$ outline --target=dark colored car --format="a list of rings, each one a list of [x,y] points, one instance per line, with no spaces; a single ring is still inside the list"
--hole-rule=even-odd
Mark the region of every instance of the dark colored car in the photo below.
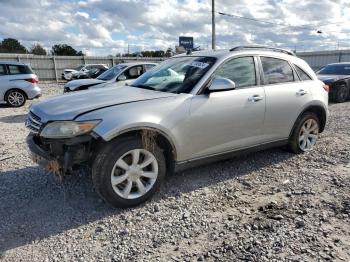
[[[317,77],[326,84],[330,87],[329,97],[331,101],[339,103],[344,102],[350,98],[350,63],[334,63],[326,66],[317,72]]]

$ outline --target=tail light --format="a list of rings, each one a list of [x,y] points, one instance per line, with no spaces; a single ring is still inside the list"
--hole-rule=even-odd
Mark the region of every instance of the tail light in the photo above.
[[[324,84],[323,87],[326,92],[329,93],[330,89],[329,85]]]
[[[33,84],[38,83],[38,80],[34,78],[29,78],[31,79],[24,79],[24,80]]]

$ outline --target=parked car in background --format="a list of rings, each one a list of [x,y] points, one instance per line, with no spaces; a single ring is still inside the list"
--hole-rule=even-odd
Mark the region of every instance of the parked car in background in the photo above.
[[[103,73],[109,69],[107,66],[102,66],[100,67],[91,69],[85,72],[79,71],[78,74],[73,74],[72,76],[72,80],[75,79],[94,79],[96,78]]]
[[[115,83],[115,86],[121,86],[132,81],[137,78],[145,72],[157,65],[156,63],[144,62],[136,62],[132,63],[122,63],[115,66],[106,71],[95,79],[91,79],[75,80],[69,82],[65,84],[64,88],[64,92],[69,92],[89,89],[92,88],[98,88],[103,87],[111,83]]]
[[[62,74],[62,79],[65,80],[69,81],[73,79],[80,73],[84,73],[95,68],[104,68],[108,66],[101,64],[86,64],[80,66],[75,69],[64,69],[63,73]]]
[[[317,72],[317,77],[326,84],[330,87],[329,97],[331,101],[339,103],[344,102],[350,98],[350,63],[334,63],[326,66]]]
[[[111,205],[125,207],[138,204],[146,200],[156,192],[165,176],[174,171],[192,166],[230,157],[239,152],[257,150],[279,146],[287,146],[293,153],[302,153],[313,149],[320,133],[324,130],[328,114],[328,90],[305,61],[296,57],[293,53],[281,49],[239,47],[226,51],[195,52],[190,55],[182,55],[166,60],[153,69],[141,76],[130,85],[122,88],[107,88],[52,98],[31,107],[27,120],[27,126],[31,131],[27,139],[34,161],[62,175],[69,173],[75,168],[86,166],[91,170],[94,187],[101,197]]]
[[[27,99],[32,99],[37,98],[41,96],[41,89],[37,86],[38,81],[38,77],[34,73],[31,68],[27,65],[19,62],[0,62],[0,103],[6,103],[13,107],[19,107],[24,105]]]

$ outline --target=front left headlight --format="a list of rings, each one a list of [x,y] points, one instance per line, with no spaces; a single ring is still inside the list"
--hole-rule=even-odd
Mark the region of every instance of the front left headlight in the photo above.
[[[102,121],[100,120],[95,120],[91,121],[84,121],[80,122],[76,121],[57,121],[47,124],[44,128],[40,134],[42,137],[49,138],[57,139],[62,138],[70,138],[87,133],[93,129],[95,127]]]

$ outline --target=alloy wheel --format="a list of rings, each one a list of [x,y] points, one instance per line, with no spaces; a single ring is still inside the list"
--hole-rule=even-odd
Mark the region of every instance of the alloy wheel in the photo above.
[[[318,122],[314,119],[307,119],[302,126],[299,135],[299,143],[300,149],[304,151],[308,151],[311,150],[316,143],[319,131],[319,127]]]
[[[115,192],[121,197],[125,199],[135,199],[141,197],[147,193],[152,188],[156,181],[158,176],[158,164],[157,160],[154,155],[150,152],[144,149],[134,149],[129,151],[120,157],[116,162],[112,170],[111,175],[111,184]]]
[[[348,93],[347,87],[345,86],[341,86],[338,94],[338,100],[341,101],[345,101],[347,97]]]
[[[20,106],[24,103],[25,99],[24,95],[20,92],[16,91],[12,91],[8,96],[8,101],[10,105],[15,106]]]

